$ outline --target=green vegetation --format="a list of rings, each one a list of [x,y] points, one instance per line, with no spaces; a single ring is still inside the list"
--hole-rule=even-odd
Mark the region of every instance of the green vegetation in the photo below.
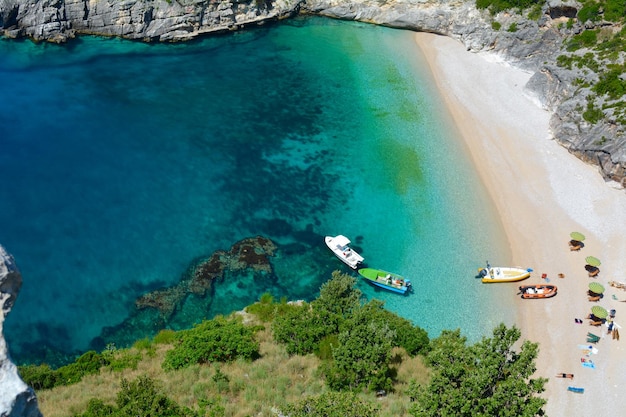
[[[536,15],[536,7],[538,4],[540,8],[545,2],[541,0],[476,0],[476,7],[479,9],[488,9],[493,16],[501,11],[514,9],[521,10],[532,8],[532,12],[533,10]]]
[[[222,362],[230,362],[240,358],[246,360],[251,360],[259,356],[259,345],[254,339],[254,329],[245,325],[238,318],[226,319],[220,316],[212,320],[206,320],[190,329],[178,332],[174,348],[167,352],[163,367],[166,370],[180,369],[195,364]]]
[[[108,361],[103,355],[93,351],[89,351],[82,355],[73,363],[59,368],[55,370],[51,369],[47,364],[22,366],[18,367],[19,372],[22,378],[25,382],[36,390],[45,389],[50,389],[57,386],[74,384],[80,381],[84,376],[98,373],[101,367],[109,365]]]
[[[582,88],[589,89],[592,94],[588,95],[586,109],[581,109],[583,119],[591,124],[595,124],[606,119],[609,114],[623,128],[626,124],[626,102],[624,98],[626,91],[626,80],[622,79],[622,74],[626,73],[626,66],[623,62],[623,55],[626,50],[626,28],[623,24],[626,13],[626,0],[614,0],[602,1],[586,0],[578,13],[578,22],[597,22],[606,21],[616,23],[612,25],[603,25],[596,29],[587,29],[569,38],[566,42],[566,49],[571,54],[559,56],[556,61],[558,66],[571,70],[579,70],[586,74],[596,74],[598,78],[590,76],[576,78],[573,85]]]
[[[328,392],[319,396],[310,398],[306,398],[296,404],[287,406],[284,411],[291,417],[330,417],[328,416],[355,417],[374,416],[378,414],[378,407],[360,400],[354,393],[344,393]]]
[[[544,391],[544,386],[547,380],[543,378],[533,379],[531,377],[535,370],[534,362],[538,353],[538,345],[527,341],[523,342],[519,352],[512,349],[513,345],[519,340],[521,333],[516,327],[509,329],[501,324],[493,332],[493,338],[486,338],[472,346],[467,346],[465,338],[460,336],[460,331],[444,331],[441,336],[433,341],[431,350],[427,357],[427,362],[433,369],[432,378],[427,386],[412,383],[409,394],[415,402],[411,410],[413,416],[465,416],[469,417],[478,415],[491,416],[530,416],[543,415],[541,410],[547,401],[535,395]]]
[[[92,399],[89,403],[86,411],[81,414],[77,414],[76,417],[103,417],[107,416],[116,417],[134,417],[138,416],[171,417],[196,417],[201,415],[185,407],[180,406],[166,396],[159,390],[155,381],[147,376],[140,376],[134,381],[130,382],[124,379],[121,382],[121,389],[117,396],[116,406],[105,404],[102,400]]]
[[[384,309],[383,303],[377,300],[364,301],[351,276],[335,272],[330,280],[322,286],[319,298],[309,303],[277,302],[268,294],[239,314],[207,320],[187,330],[160,332],[153,340],[141,339],[130,349],[118,349],[110,345],[102,354],[88,352],[69,368],[85,370],[82,379],[69,385],[47,383],[46,379],[57,372],[44,365],[19,369],[31,372],[29,381],[35,381],[42,411],[46,417],[155,416],[184,416],[241,417],[253,415],[274,415],[277,411],[292,416],[421,416],[438,409],[456,410],[456,404],[474,407],[485,415],[500,415],[493,410],[507,409],[514,415],[538,415],[545,401],[534,396],[543,390],[544,379],[531,379],[538,345],[524,341],[519,354],[510,348],[521,337],[518,329],[499,326],[491,338],[468,347],[458,331],[447,331],[431,342],[423,329]],[[385,402],[378,402],[373,393],[382,390],[386,396]]]
[[[592,101],[588,100],[586,109],[583,113],[583,119],[592,124],[596,123],[604,117],[604,114],[601,109],[595,107]]]

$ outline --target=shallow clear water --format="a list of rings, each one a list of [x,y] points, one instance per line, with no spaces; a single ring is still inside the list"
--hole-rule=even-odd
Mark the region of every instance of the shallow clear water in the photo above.
[[[287,21],[280,25],[177,45],[148,45],[112,39],[84,38],[64,47],[0,40],[0,241],[15,257],[25,282],[4,329],[16,361],[62,361],[64,356],[112,342],[120,344],[149,335],[164,325],[179,329],[205,318],[243,308],[267,290],[277,297],[312,299],[335,268],[350,273],[324,246],[323,235],[346,234],[371,266],[400,273],[413,281],[416,292],[406,297],[378,291],[359,281],[364,294],[384,300],[387,307],[428,330],[433,338],[443,329],[460,327],[471,340],[487,333],[499,322],[512,320],[510,287],[481,285],[473,276],[487,258],[494,264],[507,264],[509,256],[501,226],[425,69],[411,33],[357,23],[313,18]],[[193,263],[248,236],[268,236],[280,246],[270,275],[233,274],[205,297],[191,296],[168,321],[135,311],[135,299],[146,292],[176,284]]]

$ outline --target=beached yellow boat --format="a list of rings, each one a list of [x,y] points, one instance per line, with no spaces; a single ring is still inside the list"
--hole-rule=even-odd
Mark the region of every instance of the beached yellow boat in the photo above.
[[[492,267],[487,263],[487,268],[479,268],[479,275],[483,283],[488,283],[511,282],[520,281],[529,278],[531,270],[512,267]]]

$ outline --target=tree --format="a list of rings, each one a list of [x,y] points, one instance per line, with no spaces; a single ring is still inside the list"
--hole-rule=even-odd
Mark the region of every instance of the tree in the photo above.
[[[312,310],[311,305],[306,302],[301,305],[292,305],[280,315],[275,318],[272,324],[272,328],[275,341],[286,345],[286,349],[289,354],[305,355],[314,352],[318,347],[320,341],[331,332],[335,330],[334,326],[330,326],[322,319],[318,313]]]
[[[348,392],[328,392],[319,396],[306,398],[295,404],[288,405],[283,412],[291,417],[374,417],[378,415],[378,406],[361,401],[354,393]]]
[[[415,402],[410,411],[415,416],[469,416],[479,415],[508,417],[518,416],[529,417],[539,415],[547,401],[535,395],[544,391],[545,378],[530,379],[535,370],[535,362],[538,352],[538,345],[527,341],[523,341],[519,353],[511,348],[519,339],[522,333],[516,328],[507,328],[503,323],[494,329],[492,338],[486,338],[472,346],[466,346],[466,339],[460,335],[460,331],[443,331],[441,336],[431,342],[431,350],[426,358],[433,372],[431,382],[425,388],[412,383],[408,393]]]
[[[320,289],[320,295],[313,303],[315,309],[319,311],[325,311],[331,314],[344,318],[353,310],[359,306],[362,298],[362,292],[355,287],[356,283],[356,279],[350,275],[333,270],[331,279],[323,284]]]
[[[380,323],[386,323],[395,334],[393,346],[403,347],[410,356],[414,356],[420,354],[426,354],[429,348],[429,340],[428,333],[423,329],[418,326],[414,326],[410,321],[387,310],[383,309],[381,304],[380,315]]]
[[[339,345],[333,348],[333,360],[327,370],[327,381],[329,386],[335,390],[366,388],[372,390],[390,390],[392,386],[389,364],[391,359],[391,351],[395,334],[386,323],[379,321],[382,302],[374,300],[355,310],[341,325],[341,331],[338,337]]]

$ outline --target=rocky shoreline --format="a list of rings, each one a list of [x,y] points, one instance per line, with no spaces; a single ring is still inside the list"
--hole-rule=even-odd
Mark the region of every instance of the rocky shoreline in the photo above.
[[[301,14],[321,15],[333,18],[358,21],[415,31],[429,32],[451,37],[463,43],[469,52],[492,52],[509,63],[533,74],[526,87],[552,115],[550,125],[554,139],[582,160],[598,167],[602,176],[616,187],[626,188],[626,140],[622,126],[609,116],[595,124],[587,123],[581,116],[591,94],[590,89],[581,87],[577,79],[596,81],[597,75],[588,71],[558,67],[557,58],[564,50],[564,41],[585,28],[581,23],[563,24],[576,16],[579,5],[574,2],[549,2],[542,9],[542,16],[536,21],[519,15],[502,13],[492,17],[487,11],[477,10],[473,1],[431,0],[394,0],[389,2],[370,0],[279,0],[274,2],[259,0],[242,2],[191,0],[130,0],[111,2],[99,0],[0,0],[0,28],[6,38],[29,38],[33,40],[62,43],[81,35],[113,36],[147,42],[171,42],[186,41],[202,36],[227,32],[278,21]],[[21,285],[21,277],[11,256],[0,246],[0,380],[0,416],[40,416],[35,395],[19,378],[16,367],[10,360],[2,334],[2,325],[14,302]],[[493,21],[505,28],[515,24],[516,31],[494,29]]]
[[[471,52],[490,51],[511,64],[534,74],[526,87],[539,101],[541,106],[552,112],[551,128],[554,139],[582,160],[598,167],[602,176],[616,187],[626,188],[626,138],[623,127],[609,112],[604,119],[592,124],[584,120],[582,114],[593,94],[578,81],[597,81],[598,75],[582,69],[557,67],[556,58],[565,51],[565,40],[589,27],[590,21],[583,24],[574,19],[580,6],[577,2],[549,0],[543,7],[539,18],[533,20],[517,14],[502,13],[492,16],[485,10],[477,10],[474,1],[452,0],[278,0],[211,1],[197,0],[130,0],[111,2],[99,0],[0,0],[0,26],[5,37],[62,43],[81,35],[113,36],[148,42],[169,42],[186,41],[202,36],[233,31],[277,21],[301,14],[311,14],[347,20],[354,20],[403,29],[441,34],[459,40]],[[494,30],[494,22],[503,29]],[[597,24],[607,26],[607,21]]]
[[[15,417],[41,417],[36,396],[33,390],[22,381],[15,366],[10,359],[6,342],[3,335],[3,323],[14,304],[22,285],[22,278],[13,258],[4,248],[0,245],[0,416]]]

